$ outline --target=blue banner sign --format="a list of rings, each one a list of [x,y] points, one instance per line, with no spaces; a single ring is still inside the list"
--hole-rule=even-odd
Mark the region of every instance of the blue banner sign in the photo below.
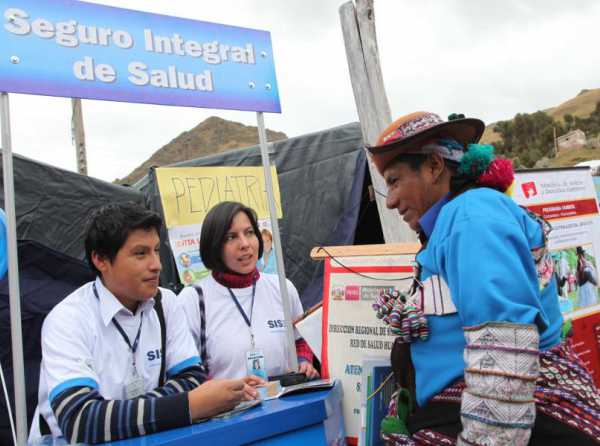
[[[281,112],[270,36],[269,32],[122,9],[71,0],[0,0],[0,10],[3,22],[0,31],[0,91],[44,95],[183,106],[269,112]]]

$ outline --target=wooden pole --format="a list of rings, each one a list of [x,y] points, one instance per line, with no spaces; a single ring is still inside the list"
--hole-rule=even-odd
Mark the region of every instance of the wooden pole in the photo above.
[[[83,175],[87,175],[87,162],[85,140],[81,99],[77,98],[71,98],[72,106],[72,134],[76,149],[77,171]]]
[[[391,121],[391,115],[383,81],[379,59],[376,36],[373,0],[356,0],[356,8],[352,1],[343,4],[339,10],[348,63],[356,105],[365,144],[375,144],[379,134]],[[373,186],[377,192],[375,196],[385,242],[389,243],[412,242],[416,241],[416,235],[400,217],[396,211],[387,209],[385,203],[386,184],[369,158],[368,164]]]

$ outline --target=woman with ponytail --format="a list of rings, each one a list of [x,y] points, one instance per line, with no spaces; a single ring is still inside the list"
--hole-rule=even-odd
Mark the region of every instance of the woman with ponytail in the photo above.
[[[418,234],[423,247],[416,257],[415,280],[410,292],[382,294],[374,306],[378,316],[397,336],[392,353],[392,365],[399,387],[390,406],[390,415],[382,424],[382,435],[390,445],[524,445],[595,444],[600,437],[600,396],[589,374],[572,350],[569,340],[561,340],[562,320],[555,281],[551,281],[553,265],[547,249],[548,223],[519,206],[506,194],[513,181],[512,161],[496,157],[492,146],[476,144],[484,131],[483,121],[452,114],[446,122],[433,113],[416,112],[396,120],[382,133],[376,146],[368,147],[372,160],[387,184],[387,207],[397,210],[408,226]]]

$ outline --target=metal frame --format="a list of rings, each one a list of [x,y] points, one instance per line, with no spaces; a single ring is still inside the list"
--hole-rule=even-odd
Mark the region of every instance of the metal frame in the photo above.
[[[298,367],[291,316],[290,304],[284,266],[282,249],[273,189],[273,182],[268,151],[266,130],[265,129],[263,112],[257,112],[257,125],[260,145],[261,157],[263,166],[269,206],[269,212],[273,235],[280,289],[286,329],[286,336],[288,347],[288,355],[292,370],[296,371]]]
[[[16,222],[13,163],[11,136],[9,101],[8,93],[0,92],[0,113],[3,168],[4,203],[7,220],[7,237],[9,294],[11,329],[14,387],[16,428],[17,432],[17,442],[19,446],[25,446],[27,442],[27,428],[25,383],[20,300],[17,242],[16,231]]]

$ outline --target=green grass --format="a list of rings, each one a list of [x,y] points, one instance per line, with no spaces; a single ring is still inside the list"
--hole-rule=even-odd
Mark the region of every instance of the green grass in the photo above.
[[[571,150],[561,153],[559,152],[558,156],[550,160],[551,167],[565,167],[572,166],[580,162],[589,160],[600,159],[600,148],[584,148],[580,149]]]

